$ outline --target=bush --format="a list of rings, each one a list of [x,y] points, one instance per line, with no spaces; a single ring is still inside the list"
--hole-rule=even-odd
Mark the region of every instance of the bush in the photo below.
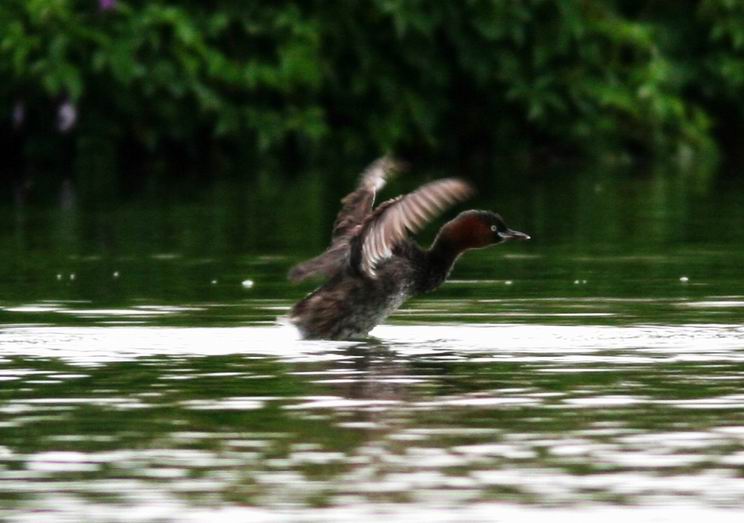
[[[726,112],[711,109],[723,99],[739,112],[743,107],[737,96],[744,79],[741,55],[744,45],[744,10],[737,1],[713,0],[690,4],[691,15],[674,17],[655,4],[634,9],[632,3],[549,0],[469,0],[446,2],[415,0],[315,0],[282,2],[61,0],[4,0],[0,5],[0,102],[6,135],[22,136],[26,160],[57,159],[61,149],[103,143],[121,156],[131,149],[191,158],[222,151],[231,155],[261,157],[293,154],[302,159],[325,153],[371,156],[382,150],[401,149],[437,157],[484,156],[543,150],[579,156],[634,154],[663,157],[681,150],[699,152],[711,150],[712,117],[725,117]],[[64,109],[74,125],[64,126]]]

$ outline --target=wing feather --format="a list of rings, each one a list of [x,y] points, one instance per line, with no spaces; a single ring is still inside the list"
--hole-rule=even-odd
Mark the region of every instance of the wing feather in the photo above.
[[[372,163],[361,173],[359,183],[356,189],[341,200],[342,206],[333,225],[332,239],[347,236],[352,229],[363,222],[372,211],[377,191],[382,189],[390,177],[404,168],[403,163],[386,154]]]
[[[295,283],[310,277],[318,275],[331,276],[343,267],[349,258],[350,238],[359,232],[361,224],[371,215],[377,191],[381,189],[392,175],[404,168],[404,164],[387,155],[376,160],[365,169],[360,176],[360,180],[356,189],[341,200],[342,206],[334,222],[331,243],[327,250],[311,259],[296,265],[288,272],[288,278]]]
[[[381,204],[367,221],[359,233],[363,238],[359,261],[361,270],[369,276],[375,278],[375,266],[384,259],[392,255],[392,251],[396,244],[406,238],[408,234],[417,232],[446,208],[471,196],[475,192],[468,183],[458,179],[451,178],[430,182],[413,192]]]

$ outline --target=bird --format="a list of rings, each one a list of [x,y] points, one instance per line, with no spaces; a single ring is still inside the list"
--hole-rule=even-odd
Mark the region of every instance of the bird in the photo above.
[[[362,338],[402,305],[409,298],[435,290],[444,283],[460,255],[468,250],[482,248],[512,240],[530,240],[530,235],[509,228],[499,214],[485,210],[466,210],[442,226],[429,249],[422,248],[410,237],[446,209],[471,197],[475,192],[470,183],[458,178],[445,178],[426,183],[413,192],[390,199],[374,207],[375,197],[390,177],[403,169],[404,164],[387,154],[373,162],[362,172],[357,188],[341,200],[341,208],[333,225],[331,244],[322,254],[294,266],[288,273],[288,279],[295,283],[317,276],[324,277],[326,281],[292,307],[288,318],[304,339],[344,340]]]

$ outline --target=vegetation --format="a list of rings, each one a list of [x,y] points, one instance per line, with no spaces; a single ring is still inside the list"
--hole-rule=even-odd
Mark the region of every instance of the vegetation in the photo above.
[[[627,155],[653,157],[710,153],[737,129],[744,110],[744,3],[732,0],[666,2],[554,0],[473,0],[434,2],[422,0],[315,0],[276,2],[241,2],[190,0],[4,0],[0,5],[0,132],[7,164],[64,163],[91,149],[124,161],[149,155],[193,161],[203,158],[293,158],[300,162],[326,153],[367,158],[383,150],[398,149],[440,158],[486,158],[501,154],[547,152],[575,157]]]

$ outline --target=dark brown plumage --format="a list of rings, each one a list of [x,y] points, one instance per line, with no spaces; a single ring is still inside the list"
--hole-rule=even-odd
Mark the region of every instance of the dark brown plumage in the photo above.
[[[528,235],[508,229],[499,215],[486,211],[466,211],[443,226],[431,248],[425,251],[408,238],[447,208],[471,196],[474,191],[467,182],[457,179],[444,179],[428,183],[412,193],[386,201],[373,210],[375,195],[392,173],[399,169],[400,164],[388,157],[383,157],[369,166],[362,174],[359,186],[342,200],[342,207],[334,224],[331,243],[324,253],[294,267],[289,274],[290,281],[299,281],[315,275],[326,276],[328,281],[294,306],[290,313],[290,320],[305,338],[345,339],[364,335],[396,309],[409,297],[436,289],[444,282],[458,256],[465,250],[500,243],[509,239],[529,239]]]

